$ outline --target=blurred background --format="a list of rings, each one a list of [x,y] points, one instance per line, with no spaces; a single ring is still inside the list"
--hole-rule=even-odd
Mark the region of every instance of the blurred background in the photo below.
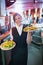
[[[21,14],[23,18],[22,24],[23,23],[24,24],[28,24],[32,22],[31,20],[33,19],[36,23],[37,21],[38,23],[37,18],[41,18],[41,16],[43,13],[43,0],[0,0],[0,27],[5,25],[9,26],[7,27],[10,28],[14,26],[13,17],[13,16],[16,12]],[[2,22],[1,23],[1,21],[2,21]],[[2,25],[2,23],[3,23],[3,24]]]

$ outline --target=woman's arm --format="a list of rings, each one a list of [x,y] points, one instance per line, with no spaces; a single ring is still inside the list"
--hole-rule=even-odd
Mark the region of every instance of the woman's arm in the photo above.
[[[28,31],[27,36],[27,37],[26,41],[28,45],[30,44],[32,40],[31,31]]]
[[[10,40],[13,40],[12,29],[10,29]]]

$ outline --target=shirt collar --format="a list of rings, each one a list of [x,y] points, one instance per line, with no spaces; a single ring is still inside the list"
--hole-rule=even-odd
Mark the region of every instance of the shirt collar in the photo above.
[[[22,31],[23,25],[18,26],[15,22],[15,26],[20,36],[22,33]]]

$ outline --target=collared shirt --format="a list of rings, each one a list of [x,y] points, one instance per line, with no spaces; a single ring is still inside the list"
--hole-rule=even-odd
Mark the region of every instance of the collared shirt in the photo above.
[[[15,27],[16,27],[19,35],[21,36],[23,27],[23,25],[19,26],[18,27],[16,23],[15,22]],[[10,31],[10,35],[11,39],[9,40],[13,40],[12,32],[12,28]]]
[[[23,27],[23,25],[18,26],[15,22],[15,27],[16,27],[19,35],[21,36]]]

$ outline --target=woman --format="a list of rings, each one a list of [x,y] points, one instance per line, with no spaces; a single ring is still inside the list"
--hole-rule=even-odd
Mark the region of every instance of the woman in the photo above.
[[[13,48],[11,53],[12,53],[12,58],[11,58],[11,61],[9,65],[27,65],[27,43],[26,42],[27,33],[23,31],[23,29],[26,25],[22,25],[21,21],[22,22],[22,18],[20,14],[17,13],[14,14],[13,19],[15,24],[15,27],[12,28],[12,36],[11,37],[12,37],[12,39],[16,44],[15,48]],[[13,36],[13,37],[12,37]]]
[[[41,30],[37,30],[33,32],[31,31],[29,31],[27,37],[28,49],[28,58],[27,65],[43,65],[43,59],[42,61],[43,57],[43,41],[42,43],[43,39],[43,32]]]

